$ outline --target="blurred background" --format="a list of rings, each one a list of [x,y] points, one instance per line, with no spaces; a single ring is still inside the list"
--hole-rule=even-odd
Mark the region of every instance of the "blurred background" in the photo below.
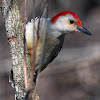
[[[64,43],[63,48],[56,59],[50,64],[49,65],[39,76],[38,92],[41,100],[100,100],[100,0],[48,0],[49,5],[48,14],[50,18],[62,11],[69,10],[73,11],[74,12],[79,15],[84,27],[88,29],[92,34],[92,36],[88,36],[88,35],[81,33],[77,33],[77,32],[69,34],[66,35]],[[9,52],[9,47],[7,41],[4,22],[0,11],[0,81],[0,100],[14,100],[14,90],[9,82],[9,73],[11,68],[11,64]],[[33,5],[32,0],[28,0],[28,20],[32,19]],[[19,5],[20,10],[23,20],[24,8],[24,1],[22,0],[17,0]],[[39,5],[41,4],[41,0],[37,0],[35,5],[36,7],[36,14],[38,17],[40,8]]]

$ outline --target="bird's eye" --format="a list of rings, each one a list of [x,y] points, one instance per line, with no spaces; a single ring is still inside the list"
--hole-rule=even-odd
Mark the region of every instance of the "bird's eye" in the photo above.
[[[74,22],[74,20],[70,20],[70,24],[73,24]]]

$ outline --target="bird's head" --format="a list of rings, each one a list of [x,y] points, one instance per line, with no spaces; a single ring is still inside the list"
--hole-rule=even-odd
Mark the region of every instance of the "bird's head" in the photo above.
[[[64,33],[72,32],[76,31],[85,33],[86,34],[91,35],[91,34],[88,30],[83,27],[80,19],[78,16],[78,15],[71,11],[64,11],[59,13],[51,19],[51,23],[54,29],[56,29]]]

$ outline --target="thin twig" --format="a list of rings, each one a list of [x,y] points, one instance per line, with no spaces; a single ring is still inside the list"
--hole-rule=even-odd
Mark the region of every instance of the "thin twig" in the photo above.
[[[40,59],[41,57],[40,62],[40,66],[38,71],[38,75],[40,73],[42,65],[43,65],[44,53],[45,46],[46,36],[46,29],[44,29],[43,34],[42,47],[42,51],[41,55]],[[46,2],[45,7],[43,11],[42,18],[44,18],[44,16],[45,16],[47,12],[48,6],[48,4],[45,0],[43,1]],[[42,20],[42,24],[45,26],[46,26],[46,22]],[[48,14],[47,13],[47,15],[48,15]],[[48,16],[46,16],[46,17],[47,17]]]
[[[37,35],[36,40],[36,44],[35,41],[35,32],[36,34],[35,25],[35,17],[32,19],[34,19],[33,26],[33,52],[31,62],[31,69],[29,78],[27,91],[29,92],[26,93],[26,97],[27,99],[29,95],[31,90],[32,90],[33,87],[32,87],[34,76],[35,68],[36,56],[36,52],[38,44],[38,39],[39,37],[38,32],[39,34],[39,29],[40,19],[38,23]],[[33,12],[33,16],[35,16],[35,0],[33,0],[33,8],[34,6],[33,10],[34,8]],[[36,96],[35,93],[34,96]]]
[[[40,65],[39,69],[37,73],[37,75],[40,73],[42,65],[43,65],[44,51],[46,38],[46,29],[44,29],[43,34],[42,47],[42,51],[40,59]],[[42,14],[42,19],[44,17],[47,12],[48,6],[47,1],[46,4]],[[40,19],[39,20],[38,24],[37,37],[37,41],[38,43],[39,35],[39,31]],[[34,94],[34,98],[35,96],[36,98],[37,88],[35,88]],[[42,20],[43,21],[41,21],[43,25],[46,25],[46,22]],[[38,80],[36,83],[36,87],[38,82]],[[45,2],[45,0],[44,0],[44,4]],[[43,6],[43,5],[42,4],[42,6]],[[47,15],[48,15],[48,14],[47,13]],[[41,34],[42,34],[42,33],[41,32]]]
[[[27,68],[26,59],[26,44],[25,46],[26,42],[26,37],[25,39],[26,29],[27,17],[27,0],[25,0],[25,6],[24,19],[24,35],[23,33],[24,37],[23,35],[24,39],[23,38],[24,46],[24,72],[25,84],[25,89],[29,88],[28,87],[27,72]]]
[[[45,17],[45,14],[47,19],[48,15],[48,13],[46,16],[46,12],[47,14],[48,12],[47,8],[48,10],[48,4],[46,4],[42,15],[42,18]]]
[[[29,94],[29,91],[32,89],[33,78],[34,80],[35,64],[36,64],[36,54],[37,54],[38,40],[39,40],[39,37],[40,35],[39,35],[39,31],[40,31],[40,18],[39,17],[38,26],[37,26],[37,33],[35,29],[35,18],[33,23],[33,55],[32,55],[33,57],[32,57],[32,67],[31,67],[30,77],[29,77],[29,82],[28,82],[29,84],[28,84],[28,92],[27,92],[27,98]],[[42,49],[42,54],[41,54],[41,62],[40,62],[40,67],[42,66],[42,63],[43,61],[42,61],[43,60],[43,55],[44,55],[45,38],[46,39],[46,29],[44,29],[44,32],[43,32],[44,34],[43,34],[43,49]],[[44,17],[47,10],[47,7],[48,5],[46,4],[42,14],[41,16]],[[36,97],[36,87],[34,91],[34,99]],[[33,2],[35,6],[35,0]],[[43,21],[42,22],[43,24],[45,25],[45,22],[43,23]],[[36,38],[35,38],[35,33],[36,33]],[[35,14],[35,10],[34,10],[34,14]],[[40,70],[39,70],[40,73]],[[45,0],[44,1],[45,2]],[[34,8],[35,9],[35,7]],[[37,39],[35,40],[35,39]],[[43,5],[42,5],[43,6]],[[34,15],[35,16],[35,15]],[[40,69],[41,69],[41,68]]]
[[[42,47],[42,51],[40,59],[40,65],[39,69],[37,73],[37,75],[40,73],[42,65],[43,65],[44,51],[45,47],[46,35],[46,29],[44,29],[43,34]],[[47,2],[43,11],[42,18],[44,17],[47,12],[48,6]],[[39,35],[38,31],[39,32],[40,18],[39,20],[37,34],[37,39]],[[35,88],[34,95],[34,97],[36,97],[37,89],[38,88]],[[46,25],[46,22],[42,20],[42,24],[45,25]],[[36,87],[38,82],[38,80],[36,83]],[[44,0],[44,1],[45,1],[46,0]],[[48,15],[48,14],[47,13],[47,15]],[[41,34],[42,34],[42,33],[41,32]],[[35,99],[36,99],[37,98],[35,98]],[[33,98],[33,100],[34,100],[34,99]]]
[[[33,18],[34,22],[33,23],[33,51],[32,60],[32,64],[31,68],[32,66],[34,70],[35,68],[36,67],[32,65],[35,65],[33,63],[35,51],[34,47],[35,49],[35,31],[36,33],[35,26],[35,0],[33,0]],[[34,73],[34,72],[33,71],[33,73]]]
[[[36,31],[35,26],[35,0],[33,0],[33,21],[34,19],[33,26],[33,51],[32,60],[32,64],[31,68],[33,69],[32,72],[33,70],[32,75],[33,73],[33,78],[31,79],[34,79],[35,66],[35,64],[36,56],[35,58],[36,54],[35,51],[36,53],[35,47],[36,49],[35,44],[35,35]]]
[[[34,49],[33,59],[32,62],[32,66],[30,74],[29,83],[30,87],[32,84],[31,84],[33,81],[35,69],[36,57],[37,52],[36,52],[38,44],[39,36],[39,31],[40,19],[39,19],[38,23],[38,27],[37,32],[36,41],[35,45],[33,49]]]

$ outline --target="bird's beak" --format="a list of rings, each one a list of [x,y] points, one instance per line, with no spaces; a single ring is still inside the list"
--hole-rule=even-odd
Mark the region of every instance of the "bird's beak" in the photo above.
[[[83,27],[78,27],[77,25],[77,30],[86,34],[91,36],[92,35],[88,30]]]

